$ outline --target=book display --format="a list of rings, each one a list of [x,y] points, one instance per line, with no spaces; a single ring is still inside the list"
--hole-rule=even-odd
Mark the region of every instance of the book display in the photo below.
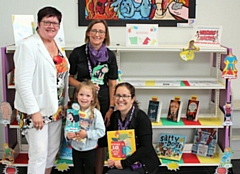
[[[159,142],[160,133],[185,136],[185,144],[181,155],[179,149],[172,152],[175,156],[182,157],[172,161],[177,162],[179,166],[218,166],[220,163],[220,159],[223,153],[220,147],[224,146],[225,136],[224,131],[218,131],[223,129],[224,115],[223,111],[220,109],[223,105],[220,103],[220,99],[227,96],[221,91],[225,91],[226,82],[221,76],[222,72],[220,67],[221,61],[221,54],[226,54],[226,48],[213,46],[201,47],[199,51],[195,52],[195,58],[191,61],[183,61],[179,56],[180,52],[186,45],[175,46],[177,45],[160,45],[157,47],[130,47],[122,45],[116,45],[108,47],[112,50],[117,52],[118,65],[122,72],[121,79],[124,82],[129,82],[135,86],[137,95],[137,100],[141,103],[140,108],[148,114],[149,102],[149,96],[159,96],[158,114],[161,110],[159,122],[152,122],[153,132],[153,143]],[[197,155],[192,153],[192,148],[194,141],[195,130],[216,129],[215,135],[219,134],[217,140],[213,139],[216,143],[214,150],[214,154],[211,158],[205,156]],[[14,67],[12,60],[13,54],[15,50],[16,46],[2,47],[3,85],[4,100],[8,102],[13,106],[13,102],[15,89],[13,85],[9,88],[7,82],[7,75]],[[11,132],[17,132],[17,139],[9,139],[10,148],[17,144],[14,148],[16,156],[15,165],[27,165],[27,163],[23,164],[19,158],[27,156],[26,150],[28,145],[23,143],[19,129],[12,128],[19,128],[13,114],[10,128]],[[119,138],[114,134],[110,139],[113,148],[114,146],[120,149],[114,153],[108,153],[115,157],[121,159],[130,154],[130,150],[128,142],[123,138],[128,136],[126,132]],[[188,107],[189,96],[193,94],[198,97],[201,106],[198,105],[199,111],[196,121],[188,120],[186,116],[187,114],[187,108],[193,108],[190,103]],[[181,117],[178,122],[175,120],[168,120],[168,114],[170,106],[170,100],[175,96],[181,96],[177,103],[183,107],[179,111]],[[167,166],[171,159],[161,158],[162,166]],[[73,50],[74,46],[70,46],[66,45],[65,51],[69,54]],[[212,151],[209,150],[206,154],[209,157]],[[202,133],[202,138],[208,136]],[[160,104],[163,104],[160,110]],[[208,137],[211,139],[211,133]],[[179,144],[184,143],[182,140]],[[174,107],[178,106],[175,103]],[[189,112],[190,118],[192,116]],[[200,152],[204,154],[203,150]]]

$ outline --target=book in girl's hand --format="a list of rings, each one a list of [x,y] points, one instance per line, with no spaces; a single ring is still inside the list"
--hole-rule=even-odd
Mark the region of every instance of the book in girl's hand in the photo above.
[[[179,100],[181,99],[180,98],[179,96],[175,96],[174,99],[175,100],[171,100],[169,106],[168,114],[167,115],[167,119],[175,122],[179,122],[180,121],[182,106],[183,102]]]
[[[153,98],[149,101],[148,112],[147,112],[149,119],[153,122],[160,122],[161,111],[162,107],[162,102],[158,101],[157,97],[151,97]]]
[[[164,133],[160,133],[160,137],[158,142],[155,148],[156,151],[159,158],[169,159],[171,160],[175,160],[179,161],[181,158],[184,146],[186,142],[186,136],[182,135],[172,134]]]
[[[124,159],[129,156],[134,152],[136,151],[135,133],[133,129],[128,129],[130,130],[124,130],[108,131],[107,133],[108,147],[109,159],[119,160]]]
[[[195,130],[194,139],[192,149],[192,153],[195,154],[202,156],[209,157],[213,157],[215,152],[217,140],[217,129],[213,128],[199,128]]]
[[[186,118],[187,120],[196,121],[198,120],[199,107],[199,103],[198,98],[197,96],[191,96],[191,98],[188,102],[186,114]]]

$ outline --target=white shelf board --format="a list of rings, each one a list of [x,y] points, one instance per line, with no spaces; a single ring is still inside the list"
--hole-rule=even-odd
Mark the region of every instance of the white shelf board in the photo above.
[[[107,47],[110,47],[108,48],[114,51],[126,52],[135,51],[146,51],[150,52],[152,51],[156,52],[160,51],[171,52],[181,52],[183,48],[185,48],[188,46],[183,44],[181,45],[159,45],[155,47],[149,47],[137,46],[139,47],[126,46],[125,44],[121,44],[117,45],[118,44],[114,43]],[[204,46],[206,47],[201,46],[200,49],[200,51],[195,51],[195,53],[200,52],[209,52],[209,53],[213,52],[226,53],[226,48],[225,48],[218,46],[208,46],[210,47]],[[83,44],[84,43],[67,43],[65,46],[65,50],[68,51],[70,51],[79,46]],[[12,46],[7,46],[6,52],[8,53],[12,53],[16,50],[16,46],[14,45],[10,45]]]

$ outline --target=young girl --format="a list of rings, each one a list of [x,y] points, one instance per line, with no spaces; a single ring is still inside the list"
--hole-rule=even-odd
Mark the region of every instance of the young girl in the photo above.
[[[73,110],[78,110],[79,116],[79,125],[82,129],[78,132],[66,132],[65,130],[65,135],[67,140],[71,141],[72,149],[72,155],[74,167],[74,174],[94,174],[95,157],[98,139],[105,135],[105,127],[104,123],[103,118],[99,110],[99,105],[98,101],[96,88],[94,84],[89,80],[79,83],[81,84],[77,87],[76,96],[78,104],[74,103],[73,106]]]

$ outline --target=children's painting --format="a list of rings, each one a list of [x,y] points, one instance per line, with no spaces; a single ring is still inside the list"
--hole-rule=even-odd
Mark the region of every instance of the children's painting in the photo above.
[[[143,23],[157,23],[161,26],[177,26],[178,23],[188,23],[188,19],[196,18],[195,17],[196,0],[143,0],[83,0],[78,0],[78,12],[79,18],[78,20],[79,26],[83,26],[88,25],[89,21],[93,19],[103,19],[107,20],[108,25],[117,26],[124,26],[128,23],[139,21]]]

